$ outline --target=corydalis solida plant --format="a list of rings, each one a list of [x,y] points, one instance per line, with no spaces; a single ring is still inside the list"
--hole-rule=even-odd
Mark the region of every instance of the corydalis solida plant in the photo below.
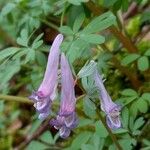
[[[60,111],[55,120],[54,118],[50,123],[57,129],[59,129],[60,137],[64,138],[68,137],[72,129],[76,127],[77,125],[77,117],[75,111],[75,105],[76,101],[74,89],[74,81],[70,67],[68,62],[64,54],[62,52],[61,59],[61,86],[62,84],[61,93],[61,98]],[[58,81],[57,82],[58,74],[58,68],[59,62],[60,50],[59,48],[63,40],[63,35],[59,34],[55,39],[50,50],[48,61],[43,81],[37,91],[32,93],[32,94],[29,98],[34,101],[34,106],[39,113],[39,119],[44,119],[49,115],[52,102],[54,100]]]

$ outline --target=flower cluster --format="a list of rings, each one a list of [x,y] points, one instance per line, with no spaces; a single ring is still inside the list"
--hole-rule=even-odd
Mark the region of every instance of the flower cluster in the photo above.
[[[50,114],[50,110],[53,100],[55,99],[57,86],[58,84],[58,70],[59,64],[60,50],[60,46],[63,40],[63,35],[59,34],[55,39],[51,47],[50,52],[48,57],[48,61],[43,81],[37,91],[32,93],[32,94],[29,98],[34,101],[34,106],[38,112],[39,114],[39,119],[45,119]],[[65,56],[64,53],[61,53],[61,60],[60,64],[61,68],[61,99],[60,110],[56,118],[56,119],[51,120],[51,124],[57,129],[59,129],[60,137],[64,138],[68,137],[72,129],[76,127],[78,122],[77,117],[75,111],[75,107],[76,101],[74,87],[74,81],[70,67],[68,61]]]

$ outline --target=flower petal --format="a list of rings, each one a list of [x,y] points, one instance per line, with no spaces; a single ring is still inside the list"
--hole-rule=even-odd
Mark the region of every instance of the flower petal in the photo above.
[[[71,130],[66,127],[64,126],[60,128],[59,131],[60,137],[65,138],[67,138],[69,136],[71,131],[69,131]]]
[[[65,53],[62,53],[61,58],[61,73],[62,81],[61,79],[62,86],[61,97],[61,101],[60,114],[67,113],[72,113],[75,109],[76,100],[75,96],[74,85],[74,81],[70,67],[68,62],[64,54]]]
[[[77,116],[75,112],[74,112],[70,115],[65,117],[65,123],[66,127],[70,128],[71,129],[75,128],[76,126],[77,128],[78,122]]]
[[[121,127],[121,122],[119,116],[114,117],[107,115],[106,118],[106,122],[109,128],[113,129],[117,129]]]
[[[48,57],[48,61],[45,73],[44,78],[38,90],[38,91],[42,91],[45,97],[46,96],[53,94],[53,92],[55,88],[55,86],[57,83],[58,66],[59,62],[60,48],[59,48],[63,40],[63,36],[62,34],[58,34],[53,43],[51,47],[50,52]]]

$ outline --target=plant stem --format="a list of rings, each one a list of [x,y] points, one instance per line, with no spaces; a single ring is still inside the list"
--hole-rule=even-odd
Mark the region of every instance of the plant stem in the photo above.
[[[13,149],[16,150],[21,150],[25,148],[31,141],[37,139],[42,133],[48,129],[49,125],[49,123],[50,119],[47,120],[40,125],[37,129],[32,135],[28,135],[22,143],[15,148]]]
[[[130,70],[126,67],[121,65],[118,59],[114,56],[112,56],[112,59],[111,59],[113,63],[115,68],[116,68],[122,73],[127,76],[131,83],[134,88],[134,89],[138,90],[141,85],[141,84],[140,80],[139,80],[137,75],[133,72],[129,71]],[[101,47],[108,52],[110,52],[110,51],[105,44],[101,44]]]
[[[103,124],[108,132],[112,140],[116,146],[117,149],[119,150],[123,150],[123,149],[117,140],[116,136],[113,134],[111,130],[107,125],[103,117],[98,110],[97,108],[97,114]]]
[[[54,24],[44,19],[41,19],[39,20],[48,26],[58,31],[58,27]]]
[[[111,33],[117,38],[119,39],[117,40],[120,40],[122,44],[128,51],[128,52],[133,53],[138,52],[137,48],[136,47],[129,38],[123,35],[122,32],[121,32],[114,26],[112,26],[108,28]],[[86,3],[86,5],[91,11],[91,13],[92,11],[94,15],[101,15],[99,14],[103,13],[103,8],[99,7],[101,6],[96,6],[92,1],[88,1],[90,2]]]
[[[0,100],[3,100],[12,102],[16,102],[29,104],[33,104],[34,103],[30,100],[28,98],[15,96],[7,95],[0,94]]]
[[[24,103],[32,105],[34,103],[32,101],[27,98],[23,97],[14,96],[10,95],[6,95],[0,94],[0,100],[3,100],[11,102],[15,102]],[[81,95],[77,97],[77,101],[83,98],[84,96],[85,98],[85,94]]]
[[[123,150],[123,149],[117,140],[116,136],[112,133],[111,129],[107,126],[106,122],[102,115],[101,115],[99,111],[99,107],[97,107],[96,110],[96,112],[102,123],[106,129],[110,136],[112,140],[116,146],[118,150]],[[96,104],[93,100],[89,99],[95,104],[96,106]]]
[[[64,17],[66,10],[66,5],[65,3],[64,9],[62,13],[60,22],[60,26],[63,26],[64,18]]]

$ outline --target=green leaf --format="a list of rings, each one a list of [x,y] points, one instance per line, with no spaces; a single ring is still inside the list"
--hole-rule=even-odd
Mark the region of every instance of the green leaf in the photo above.
[[[19,60],[15,60],[15,61],[8,62],[0,66],[0,82],[1,80],[0,84],[0,88],[4,86],[14,75],[16,73],[20,70],[20,61]]]
[[[71,28],[67,26],[61,26],[59,29],[60,32],[66,35],[73,35],[73,32]]]
[[[19,36],[19,38],[17,38],[17,44],[19,44],[19,45],[27,47],[28,45],[27,44],[27,40],[26,42],[23,38],[22,40]]]
[[[126,65],[127,65],[131,63],[140,57],[140,55],[138,54],[128,54],[127,56],[122,59],[121,64],[125,66]]]
[[[123,127],[127,129],[128,128],[129,116],[129,111],[127,107],[125,107],[122,111],[121,115],[122,113],[122,119]]]
[[[118,0],[110,0],[112,1],[108,0],[104,0],[103,3],[104,6],[107,7],[113,6]]]
[[[35,59],[35,50],[28,48],[28,52],[25,59],[25,63],[24,61],[25,64],[30,61],[34,61]]]
[[[34,41],[35,42],[39,41],[42,37],[44,34],[42,33],[38,35]]]
[[[33,49],[37,49],[39,47],[43,44],[43,40],[39,40],[42,38],[43,34],[42,32],[41,34],[37,36],[35,40],[33,41],[32,46]]]
[[[93,149],[96,150],[102,150],[104,146],[105,142],[105,138],[103,138],[99,137],[99,134],[98,136],[95,132],[92,139],[93,145],[94,146]]]
[[[36,51],[36,59],[39,65],[43,66],[44,67],[45,67],[47,62],[46,59],[45,55],[41,52],[40,51]]]
[[[69,59],[69,62],[72,63],[77,59],[82,58],[82,60],[84,56],[85,58],[85,54],[86,56],[89,48],[89,47],[88,43],[80,39],[76,39],[78,40],[74,40],[74,41],[69,44],[71,44],[70,47],[67,48],[69,48],[67,52],[67,55]]]
[[[83,2],[88,2],[90,0],[68,0],[68,2],[74,5],[79,5]]]
[[[21,48],[13,47],[9,47],[11,48],[7,48],[1,51],[0,52],[0,61],[2,61],[3,59],[7,59],[6,58],[11,56],[18,52],[20,49]]]
[[[131,131],[136,131],[138,129],[143,125],[145,121],[144,121],[143,117],[141,117],[137,119],[134,123],[133,130]]]
[[[140,130],[136,130],[131,133],[135,136],[141,134],[141,131]]]
[[[17,38],[17,43],[22,46],[28,47],[28,33],[27,29],[22,29],[20,35],[21,36]]]
[[[42,150],[50,148],[48,146],[37,141],[33,141],[28,145],[27,146],[26,150]]]
[[[40,137],[41,140],[45,142],[50,144],[54,144],[54,142],[53,137],[50,131],[47,131],[43,133]]]
[[[120,93],[124,96],[130,96],[128,97],[133,96],[138,96],[137,92],[135,90],[131,89],[126,89],[124,90]]]
[[[148,69],[149,68],[149,64],[148,57],[144,56],[143,56],[139,58],[138,61],[138,69],[142,71],[144,71]]]
[[[32,124],[32,126],[28,134],[31,135],[34,133],[41,124],[42,122],[43,121],[39,120],[36,119]]]
[[[33,42],[32,47],[32,49],[36,49],[40,47],[43,43],[43,40],[40,40],[36,42]]]
[[[76,150],[80,149],[83,144],[87,143],[87,142],[91,136],[93,134],[90,132],[84,131],[86,132],[82,132],[77,136],[76,137],[73,141],[71,145],[71,149],[70,147],[71,150]]]
[[[95,134],[102,138],[106,138],[108,135],[108,133],[106,129],[102,123],[101,121],[97,121],[95,124],[95,131],[96,129]]]
[[[132,132],[133,131],[134,125],[134,120],[133,116],[130,116],[129,123],[129,128]]]
[[[22,57],[28,53],[28,50],[25,48],[26,49],[22,48],[19,52],[12,57],[13,60],[20,59],[22,58],[20,57]]]
[[[78,31],[81,27],[84,21],[85,17],[85,15],[83,13],[79,15],[76,19],[73,26],[73,31],[74,33],[78,32]]]
[[[146,113],[148,110],[148,104],[141,96],[136,103],[137,105],[138,110],[143,113]]]
[[[145,11],[143,12],[142,13],[141,20],[140,20],[142,23],[150,20],[150,11]]]
[[[144,95],[143,93],[141,97],[143,98],[143,99],[148,101],[150,105],[150,93],[144,93]]]
[[[80,38],[85,41],[89,43],[96,44],[101,44],[105,42],[105,37],[101,36],[102,35],[92,34],[80,34]]]
[[[126,97],[122,98],[123,102],[124,102],[124,106],[128,105],[129,104],[136,99],[137,99],[137,96],[132,96],[130,97]]]
[[[88,34],[98,32],[103,30],[111,26],[112,24],[113,26],[116,22],[116,19],[114,15],[110,12],[105,12],[107,13],[104,13],[100,16],[99,16],[94,19],[83,29],[82,33],[84,33]]]
[[[126,129],[120,128],[118,129],[113,131],[114,134],[120,134],[127,133],[129,131]]]
[[[146,56],[150,56],[150,49],[149,49],[143,54]]]
[[[80,118],[82,119],[79,120],[79,124],[78,127],[81,127],[93,124],[93,120],[89,119]]]
[[[82,67],[77,76],[80,78],[81,78],[91,75],[94,71],[97,64],[98,63],[93,62],[95,61],[90,61],[90,62],[88,65],[87,63]]]
[[[130,139],[123,139],[119,140],[119,142],[121,146],[123,149],[124,150],[132,150],[133,148],[132,140]]]
[[[14,3],[8,3],[2,8],[1,13],[2,14],[0,15],[5,16],[11,12],[16,6]]]
[[[150,146],[150,141],[146,139],[143,139],[143,143],[148,146]]]
[[[91,118],[94,118],[96,115],[96,110],[95,112],[96,107],[94,103],[92,102],[91,101],[87,96],[86,96],[83,102],[83,109],[85,114]]]
[[[133,102],[130,107],[130,112],[132,116],[132,117],[136,117],[137,115],[138,110],[136,102]]]

